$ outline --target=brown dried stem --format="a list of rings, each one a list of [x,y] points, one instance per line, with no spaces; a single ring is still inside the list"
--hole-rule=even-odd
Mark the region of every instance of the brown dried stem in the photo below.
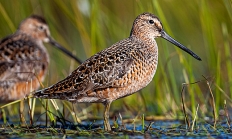
[[[227,105],[226,104],[226,100],[224,100],[224,107],[225,115],[227,119],[227,124],[230,130],[230,125],[231,121],[230,117],[228,113]]]
[[[214,128],[216,128],[216,121],[217,123],[216,118],[216,109],[214,96],[211,89],[210,85],[206,77],[202,75],[205,79],[209,89],[212,99],[211,104],[212,102],[213,108],[214,122]]]
[[[185,116],[185,122],[187,122],[188,130],[190,128],[190,124],[187,113],[186,112],[184,101],[184,97],[183,94],[185,87],[186,84],[184,82],[182,85],[181,98],[183,110],[183,112]]]

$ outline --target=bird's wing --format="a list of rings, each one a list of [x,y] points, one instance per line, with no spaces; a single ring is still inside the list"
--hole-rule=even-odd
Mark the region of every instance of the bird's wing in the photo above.
[[[102,89],[110,87],[120,87],[115,84],[114,85],[115,81],[120,80],[126,74],[127,74],[131,67],[133,63],[133,59],[130,56],[129,52],[123,52],[125,51],[122,46],[122,49],[119,49],[120,46],[115,45],[96,54],[84,62],[74,71],[66,78],[63,80],[47,88],[42,90],[35,93],[34,96],[40,97],[41,96],[47,96],[51,98],[55,98],[62,93],[72,94],[73,93],[81,94],[89,91],[93,91],[98,89]]]

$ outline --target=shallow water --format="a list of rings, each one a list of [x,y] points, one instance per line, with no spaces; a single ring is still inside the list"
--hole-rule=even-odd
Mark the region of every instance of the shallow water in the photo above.
[[[120,125],[120,121],[118,121],[118,128],[113,128],[113,131],[109,133],[104,132],[103,127],[103,121],[99,120],[94,122],[84,122],[80,125],[73,125],[72,123],[68,123],[64,126],[60,123],[53,127],[45,128],[45,122],[38,122],[34,124],[38,126],[30,127],[21,127],[17,126],[17,123],[13,124],[11,122],[11,126],[3,125],[0,131],[0,138],[52,138],[66,138],[70,139],[79,138],[112,138],[137,138],[135,139],[144,138],[171,138],[169,137],[176,138],[209,138],[209,137],[216,138],[232,138],[232,131],[228,127],[227,123],[217,123],[216,131],[211,124],[205,123],[197,123],[192,133],[189,131],[183,121],[145,121],[145,125],[144,130],[141,122],[136,122],[136,124],[130,123],[125,124],[125,126]],[[110,125],[115,125],[112,120]],[[148,130],[149,124],[150,126]]]
[[[88,137],[95,138],[137,138],[135,139],[144,138],[190,138],[188,139],[195,138],[210,138],[208,137],[217,138],[232,138],[232,132],[226,123],[217,123],[216,131],[211,124],[205,123],[197,123],[192,133],[189,131],[183,121],[145,121],[145,125],[144,130],[141,122],[136,122],[136,124],[128,123],[124,125],[120,125],[120,120],[118,125],[111,122],[112,127],[116,125],[119,127],[113,128],[112,132],[108,133],[103,130],[103,120],[99,120],[94,122],[84,122],[80,125],[75,125],[68,123],[64,126],[60,123],[53,127],[45,128],[45,122],[38,122],[34,124],[38,126],[30,127],[20,127],[15,123],[10,126],[4,125],[0,129],[0,134],[1,134],[0,138],[60,138],[66,138],[70,139],[79,138],[90,138]],[[148,130],[149,124],[150,126]]]

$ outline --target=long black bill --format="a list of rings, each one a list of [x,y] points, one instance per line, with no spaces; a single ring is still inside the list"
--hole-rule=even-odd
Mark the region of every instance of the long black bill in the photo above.
[[[75,56],[69,51],[63,47],[50,37],[49,39],[49,43],[56,47],[66,54],[67,55],[74,59],[75,60],[80,64],[83,62]]]
[[[200,61],[201,61],[201,58],[198,56],[193,52],[189,49],[175,40],[171,37],[163,30],[159,33],[161,33],[161,37],[165,39],[173,44],[177,46],[181,49],[183,50],[192,56],[196,59]]]

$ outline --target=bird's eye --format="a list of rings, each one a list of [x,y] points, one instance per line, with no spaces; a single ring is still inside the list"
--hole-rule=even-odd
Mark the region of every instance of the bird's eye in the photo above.
[[[43,31],[44,29],[44,27],[42,26],[37,27],[39,28],[39,30]]]
[[[153,20],[149,20],[150,25],[151,24],[154,24],[154,21]]]

